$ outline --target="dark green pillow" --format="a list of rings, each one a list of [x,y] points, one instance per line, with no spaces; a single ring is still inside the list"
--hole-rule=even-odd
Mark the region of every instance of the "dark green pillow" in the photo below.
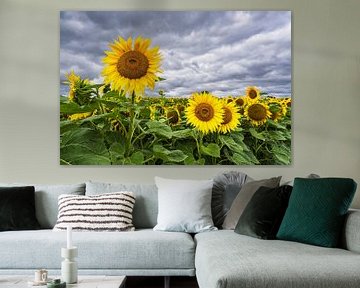
[[[0,187],[0,231],[23,230],[31,230],[40,228],[35,212],[35,190],[33,186],[27,186],[25,187]]]
[[[348,178],[323,178],[313,179],[295,178],[294,185],[287,209],[276,238],[283,240],[295,241],[325,247],[337,247],[339,243],[340,238],[345,216],[354,196],[356,189],[356,182]]]
[[[280,187],[272,188],[262,186],[254,194],[240,217],[235,229],[236,233],[262,239],[275,239],[277,233],[285,213],[293,186],[285,185]]]

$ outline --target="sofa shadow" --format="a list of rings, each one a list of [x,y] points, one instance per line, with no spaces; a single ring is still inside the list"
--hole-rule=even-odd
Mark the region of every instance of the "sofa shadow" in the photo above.
[[[163,288],[164,286],[164,277],[153,276],[149,277],[145,276],[127,276],[126,284],[126,288],[133,288],[137,287],[146,288]],[[197,288],[199,287],[197,283],[196,277],[178,276],[172,276],[170,282],[171,288]]]

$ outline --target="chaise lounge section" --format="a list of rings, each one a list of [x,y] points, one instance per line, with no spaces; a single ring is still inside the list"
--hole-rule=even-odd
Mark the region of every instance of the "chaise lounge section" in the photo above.
[[[359,234],[360,224],[360,211],[352,211],[348,213],[344,236],[345,242],[349,250],[337,248],[325,248],[296,242],[276,240],[263,240],[237,234],[229,230],[225,230],[199,234],[195,236],[196,247],[195,264],[197,280],[201,288],[261,288],[265,287],[288,288],[301,288],[305,287],[320,288],[350,288],[359,287],[360,279],[359,271],[360,267],[360,238]]]

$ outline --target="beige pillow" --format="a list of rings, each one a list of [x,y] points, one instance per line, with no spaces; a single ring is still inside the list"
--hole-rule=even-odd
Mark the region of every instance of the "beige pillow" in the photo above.
[[[222,227],[228,230],[234,230],[239,219],[245,208],[256,191],[262,186],[272,188],[278,187],[282,176],[272,178],[249,182],[243,185],[233,202],[224,220]]]

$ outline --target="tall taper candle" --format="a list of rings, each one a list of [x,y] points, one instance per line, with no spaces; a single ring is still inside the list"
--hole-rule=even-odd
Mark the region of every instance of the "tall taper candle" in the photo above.
[[[73,248],[72,247],[72,226],[68,225],[70,226],[67,226],[67,249]]]

